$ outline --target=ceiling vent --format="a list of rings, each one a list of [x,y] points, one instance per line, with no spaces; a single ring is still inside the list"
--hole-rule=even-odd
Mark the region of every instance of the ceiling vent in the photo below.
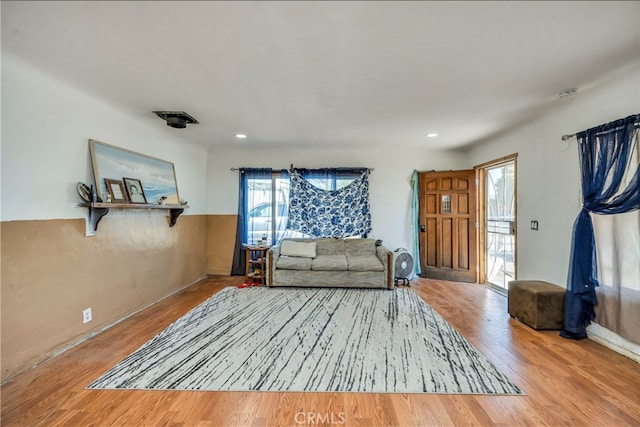
[[[185,128],[187,124],[200,124],[197,120],[188,114],[182,111],[153,111],[156,115],[166,121],[167,125],[171,127],[180,129]]]

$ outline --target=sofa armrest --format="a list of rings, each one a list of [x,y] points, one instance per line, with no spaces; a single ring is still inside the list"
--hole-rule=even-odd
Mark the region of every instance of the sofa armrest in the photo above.
[[[271,287],[273,282],[273,278],[277,261],[280,254],[280,247],[281,246],[277,245],[272,247],[267,251],[266,258],[266,275],[265,277],[267,286]]]
[[[394,288],[393,271],[393,253],[387,248],[383,246],[376,246],[376,254],[383,264],[384,266],[384,270],[386,274],[387,288],[392,289]]]
[[[377,246],[376,249],[376,254],[383,264],[386,272],[388,270],[391,264],[390,264],[388,255],[389,255],[393,253],[387,248],[383,246]]]

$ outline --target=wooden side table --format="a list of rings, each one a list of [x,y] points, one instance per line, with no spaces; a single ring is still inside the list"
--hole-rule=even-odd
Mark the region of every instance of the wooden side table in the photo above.
[[[246,283],[258,283],[262,286],[265,286],[266,252],[269,250],[269,246],[249,246],[245,246],[246,260],[245,279]]]

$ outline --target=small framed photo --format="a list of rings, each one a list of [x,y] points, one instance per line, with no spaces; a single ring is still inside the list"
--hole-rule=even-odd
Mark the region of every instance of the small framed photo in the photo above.
[[[140,180],[132,178],[123,177],[123,179],[129,200],[132,203],[146,204],[147,203],[143,188]]]
[[[111,196],[111,203],[126,203],[128,202],[122,180],[117,180],[105,178],[105,185],[109,196]]]

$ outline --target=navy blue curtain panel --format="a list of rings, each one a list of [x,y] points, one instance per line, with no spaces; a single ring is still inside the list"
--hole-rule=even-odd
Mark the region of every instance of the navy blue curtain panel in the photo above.
[[[246,219],[248,215],[249,207],[249,193],[248,184],[251,179],[271,179],[272,173],[272,169],[268,168],[240,168],[239,173],[239,189],[238,216],[235,247],[231,275],[244,275],[246,266],[245,253],[243,243],[247,241],[248,234],[247,223]]]
[[[597,303],[595,288],[599,286],[597,270],[597,257],[591,213],[604,215],[630,212],[640,209],[640,167],[630,159],[640,126],[640,113],[576,134],[580,160],[583,207],[574,224],[567,288],[565,299],[564,326],[560,335],[566,338],[578,339],[587,338],[586,328],[595,317],[594,307]],[[624,176],[632,176],[623,189],[622,183]],[[635,171],[627,170],[635,167]]]

